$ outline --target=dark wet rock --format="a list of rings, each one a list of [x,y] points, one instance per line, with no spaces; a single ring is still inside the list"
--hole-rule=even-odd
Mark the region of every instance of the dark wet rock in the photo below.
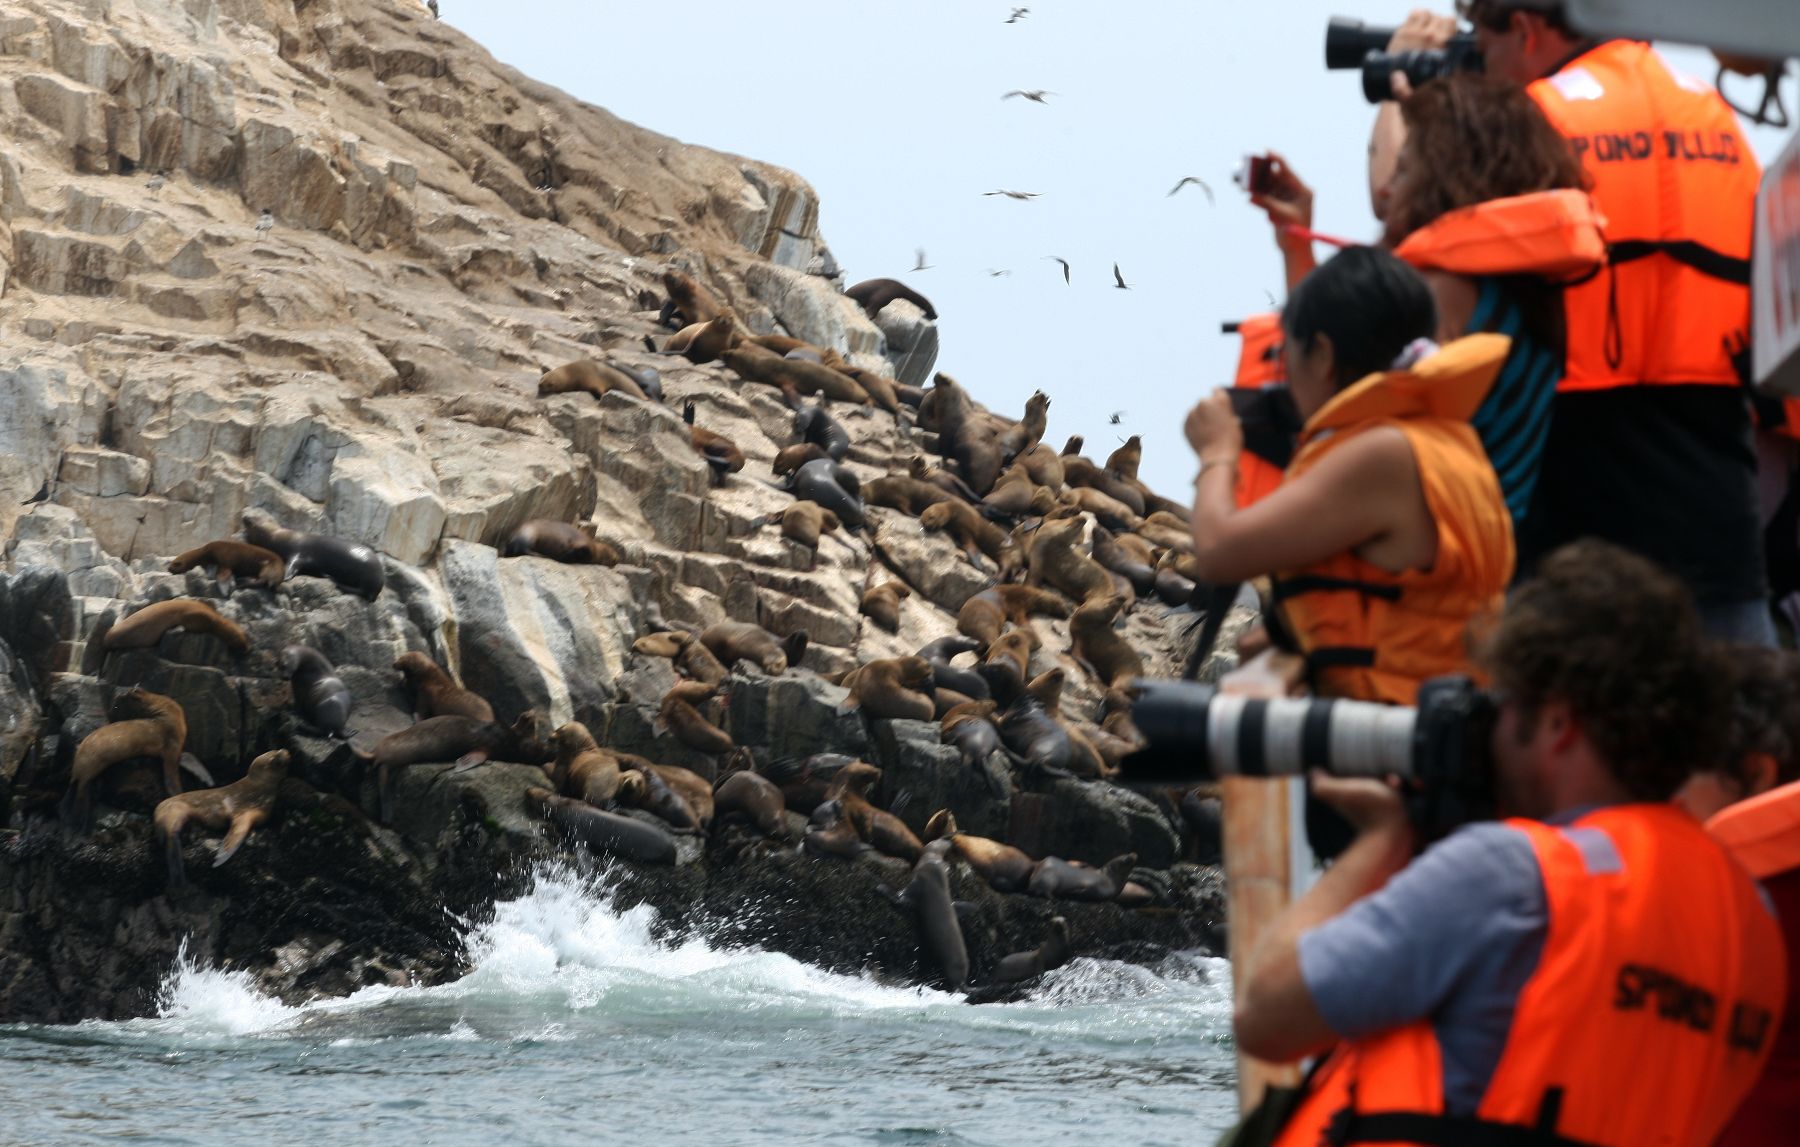
[[[884,769],[876,803],[889,808],[899,801],[897,814],[922,838],[926,822],[937,809],[949,808],[963,832],[1004,840],[1009,828],[1012,782],[1000,757],[985,766],[1003,784],[1008,796],[997,796],[989,779],[965,766],[958,749],[939,743],[940,730],[936,722],[901,720],[874,720],[875,762]]]
[[[1014,795],[1008,840],[1033,856],[1056,856],[1098,865],[1126,852],[1136,852],[1144,867],[1166,868],[1179,857],[1180,836],[1166,813],[1142,794],[1102,781],[1056,780],[1044,790],[1019,792]]]

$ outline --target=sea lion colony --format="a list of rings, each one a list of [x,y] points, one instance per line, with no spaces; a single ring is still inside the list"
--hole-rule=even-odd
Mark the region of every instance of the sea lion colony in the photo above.
[[[992,800],[1007,801],[1010,788],[1072,777],[1103,784],[1137,743],[1119,690],[1145,661],[1117,629],[1121,616],[1150,602],[1184,608],[1193,594],[1186,507],[1157,495],[1136,478],[1141,445],[1135,436],[1099,465],[1080,455],[1078,438],[1059,454],[1042,442],[1050,397],[1036,392],[1017,422],[987,413],[944,373],[927,389],[902,386],[786,336],[753,336],[703,283],[669,270],[663,321],[678,332],[658,349],[777,390],[794,412],[792,444],[777,456],[769,479],[746,475],[743,451],[702,425],[691,400],[683,413],[714,486],[762,480],[795,498],[767,522],[815,555],[839,531],[868,531],[883,514],[913,519],[920,534],[942,532],[989,584],[962,603],[954,635],[828,676],[867,719],[933,721]],[[874,798],[882,769],[829,752],[759,763],[733,740],[720,703],[746,665],[770,676],[805,672],[806,633],[780,637],[753,623],[726,621],[704,628],[659,623],[635,641],[635,657],[668,659],[679,678],[658,707],[658,727],[714,765],[680,768],[609,748],[579,721],[552,730],[531,710],[502,723],[490,703],[421,651],[407,652],[393,667],[415,724],[353,749],[356,762],[375,783],[380,818],[391,819],[397,771],[429,762],[466,770],[493,759],[542,767],[546,782],[526,800],[533,814],[588,849],[643,863],[673,863],[678,836],[741,847],[798,848],[825,863],[878,855],[913,866],[895,901],[915,914],[924,953],[953,990],[966,986],[969,965],[949,892],[961,870],[1004,893],[1147,904],[1152,894],[1128,878],[1137,858],[1128,852],[1097,868],[959,832],[947,809],[932,816],[924,841]],[[94,782],[119,764],[154,762],[168,794],[154,814],[172,888],[185,882],[181,830],[193,826],[226,831],[213,863],[225,864],[279,808],[289,754],[262,754],[237,783],[182,793],[179,772],[187,723],[176,701],[135,687],[75,750],[64,816],[78,831],[88,825]],[[381,556],[355,542],[282,528],[265,510],[246,511],[242,539],[197,539],[168,569],[213,568],[224,592],[282,594],[287,578],[318,576],[373,603],[388,584]],[[244,630],[204,601],[181,597],[101,619],[88,644],[91,671],[116,651],[154,648],[174,629],[218,639],[238,658],[253,653]],[[351,692],[318,650],[291,643],[276,651],[296,715],[324,736],[354,738]],[[829,402],[886,410],[920,447],[904,468],[866,482],[843,463],[855,444]],[[612,566],[625,559],[593,523],[527,520],[498,547],[505,557]],[[634,403],[663,401],[656,370],[582,360],[546,372],[538,394],[621,394]],[[860,604],[869,624],[896,636],[917,587],[874,545],[887,569],[869,581]],[[1103,710],[1084,716],[1062,708],[1067,669],[1032,665],[1064,654],[1108,696]],[[1069,957],[1061,919],[1042,949],[1007,958],[1001,980],[1035,975]],[[1070,619],[1071,647],[1050,651],[1034,618]],[[866,302],[923,298],[884,286]]]

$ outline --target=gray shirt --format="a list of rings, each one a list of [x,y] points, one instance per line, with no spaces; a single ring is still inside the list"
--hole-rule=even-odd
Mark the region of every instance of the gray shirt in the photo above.
[[[1349,1039],[1370,1036],[1423,1019],[1432,1023],[1443,1055],[1442,1074],[1447,1114],[1472,1115],[1479,1106],[1504,1050],[1518,996],[1541,958],[1548,924],[1546,895],[1535,851],[1523,831],[1490,822],[1465,826],[1426,850],[1382,889],[1299,937],[1299,960],[1304,981],[1323,1018],[1338,1036]]]

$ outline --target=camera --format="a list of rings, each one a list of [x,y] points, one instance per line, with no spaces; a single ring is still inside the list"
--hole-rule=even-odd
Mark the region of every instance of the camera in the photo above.
[[[1317,766],[1337,776],[1399,776],[1407,781],[1409,813],[1425,841],[1435,840],[1463,824],[1495,816],[1491,739],[1498,704],[1465,676],[1430,679],[1421,686],[1416,708],[1321,698],[1261,699],[1222,694],[1214,687],[1189,681],[1137,679],[1132,682],[1132,719],[1148,746],[1124,759],[1119,782],[1136,789],[1187,787],[1226,776],[1287,777]]]
[[[1377,104],[1392,98],[1390,76],[1395,72],[1403,72],[1415,88],[1431,80],[1462,71],[1481,71],[1484,65],[1472,32],[1454,36],[1443,49],[1387,53],[1387,46],[1397,29],[1368,25],[1354,18],[1334,17],[1328,23],[1325,52],[1327,68],[1333,70],[1361,69],[1363,92],[1369,103]]]

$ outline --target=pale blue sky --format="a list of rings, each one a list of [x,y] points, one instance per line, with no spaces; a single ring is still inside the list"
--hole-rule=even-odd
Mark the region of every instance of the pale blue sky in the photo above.
[[[821,229],[849,278],[899,277],[931,298],[940,315],[940,366],[993,409],[1016,417],[1034,388],[1051,395],[1049,441],[1085,433],[1090,455],[1102,459],[1123,432],[1144,435],[1143,477],[1168,497],[1187,498],[1195,467],[1180,428],[1189,405],[1232,375],[1237,341],[1219,335],[1219,322],[1266,310],[1282,293],[1280,269],[1262,214],[1249,206],[1229,178],[1245,153],[1280,150],[1318,193],[1317,229],[1354,238],[1373,237],[1363,159],[1373,110],[1362,101],[1356,74],[1323,70],[1323,29],[1333,13],[1395,24],[1413,5],[1392,0],[1270,0],[1260,3],[1032,2],[1026,18],[1006,25],[1012,5],[975,0],[724,2],[622,5],[605,0],[440,0],[443,16],[508,64],[638,124],[683,140],[789,167],[810,181],[822,198]],[[1165,193],[1186,174],[1208,181],[1217,205],[1191,185],[1171,199]],[[1709,60],[1694,52],[1672,53],[1680,66],[1711,79]],[[1013,88],[1052,90],[1047,106],[999,96]],[[1765,130],[1752,135],[1766,161],[1785,139]],[[1030,203],[982,195],[1000,187],[1041,193]],[[1075,282],[1066,288],[1051,254],[1071,260]],[[1111,286],[1115,259],[1132,290]],[[933,269],[910,272],[920,246]]]

